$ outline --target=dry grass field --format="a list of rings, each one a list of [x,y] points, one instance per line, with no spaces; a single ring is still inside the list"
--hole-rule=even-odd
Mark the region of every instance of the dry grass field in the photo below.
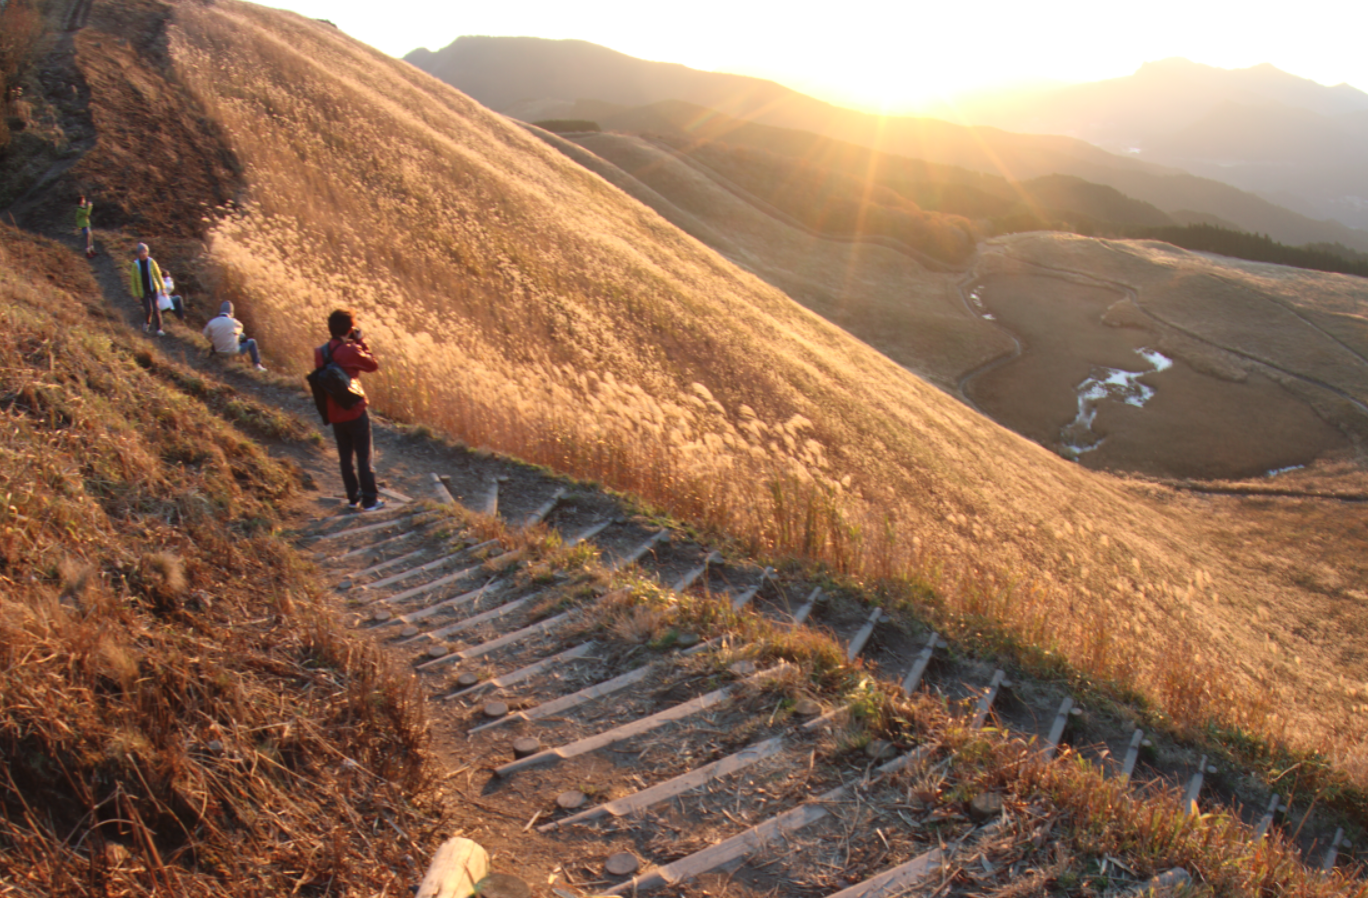
[[[282,507],[297,493],[299,469],[271,458],[261,441],[298,439],[308,432],[291,416],[175,362],[129,332],[103,302],[86,263],[68,248],[0,225],[0,647],[0,891],[14,896],[167,895],[206,898],[226,893],[272,895],[329,888],[350,893],[387,894],[407,847],[384,831],[369,833],[352,821],[390,819],[398,826],[424,827],[426,721],[419,694],[372,646],[343,631],[320,599],[316,574],[276,531]]]
[[[516,127],[427,76],[304,18],[227,0],[176,6],[168,35],[173,71],[226,136],[247,184],[244,201],[210,232],[219,295],[236,300],[275,368],[303,373],[330,308],[354,306],[385,370],[367,383],[379,408],[467,440],[628,490],[698,526],[729,533],[748,549],[817,562],[920,602],[948,629],[1035,648],[1035,658],[1062,657],[1087,680],[1123,685],[1151,698],[1181,727],[1217,721],[1325,752],[1362,782],[1368,782],[1368,659],[1361,651],[1368,622],[1368,510],[1361,505],[1193,496],[1088,471],[995,424],[800,306]],[[1353,330],[1353,314],[1328,306],[1315,312],[1336,328]],[[1317,367],[1351,388],[1352,371]],[[918,288],[948,304],[943,287]]]
[[[928,269],[909,254],[869,242],[853,242],[820,236],[753,198],[749,192],[728,190],[711,170],[690,164],[689,159],[638,137],[613,134],[578,136],[575,142],[648,187],[667,202],[652,206],[669,220],[675,208],[705,224],[718,239],[704,241],[732,261],[921,376],[951,386],[959,373],[1010,351],[1010,342],[996,329],[966,314],[955,284],[963,277],[959,272],[938,273]]]

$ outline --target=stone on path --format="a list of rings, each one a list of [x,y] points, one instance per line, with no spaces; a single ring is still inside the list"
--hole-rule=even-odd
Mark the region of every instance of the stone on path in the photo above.
[[[476,673],[467,671],[459,674],[456,678],[456,686],[463,688],[468,688],[476,685],[479,681],[479,677]]]
[[[476,885],[488,875],[488,855],[484,848],[471,840],[456,836],[443,844],[434,855],[427,872],[417,891],[417,898],[468,898],[476,894]]]
[[[495,701],[487,702],[483,707],[482,712],[485,717],[493,719],[497,719],[506,716],[509,712],[509,707],[505,702]]]
[[[523,880],[513,875],[504,873],[492,873],[479,882],[476,893],[482,898],[529,898],[531,891],[529,885]]]
[[[371,619],[376,622],[384,622],[390,620],[392,616],[391,612],[385,609],[378,609],[372,614]]]
[[[676,641],[676,645],[680,648],[691,648],[697,645],[702,641],[698,634],[685,632],[679,635]]]
[[[515,758],[519,759],[531,756],[541,751],[542,747],[540,740],[535,737],[523,737],[513,741],[513,753]]]
[[[614,876],[626,876],[634,873],[640,868],[640,863],[637,857],[629,852],[619,852],[609,857],[604,864],[606,872]]]
[[[582,792],[578,790],[569,790],[558,795],[556,799],[556,804],[561,808],[565,810],[574,810],[583,806],[587,800],[587,796]]]
[[[822,714],[822,707],[819,702],[809,697],[803,697],[798,699],[794,706],[794,712],[798,715],[804,717],[814,717]]]
[[[400,635],[404,638],[410,638],[417,635],[420,631],[418,627],[413,625],[408,625],[402,629]]]
[[[865,745],[865,752],[868,757],[877,761],[891,759],[897,754],[897,749],[892,743],[881,739],[874,739]]]
[[[428,649],[426,654],[433,659],[441,658],[450,653],[446,645],[437,644],[432,646]]]
[[[970,817],[981,823],[1002,814],[1003,806],[1003,798],[1000,793],[992,792],[979,793],[970,803],[969,810]]]

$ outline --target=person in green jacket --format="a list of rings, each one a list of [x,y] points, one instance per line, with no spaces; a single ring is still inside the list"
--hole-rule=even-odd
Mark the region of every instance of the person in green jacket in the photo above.
[[[137,257],[132,263],[130,271],[130,291],[134,297],[142,301],[146,317],[144,331],[160,336],[164,335],[161,311],[157,299],[159,286],[163,283],[163,277],[157,262],[149,256],[149,247],[144,243],[139,243],[136,249]]]
[[[93,205],[83,194],[79,199],[75,219],[77,232],[86,238],[86,253],[88,257],[92,256],[96,253],[93,244],[93,236],[91,228],[91,214],[93,210]]]

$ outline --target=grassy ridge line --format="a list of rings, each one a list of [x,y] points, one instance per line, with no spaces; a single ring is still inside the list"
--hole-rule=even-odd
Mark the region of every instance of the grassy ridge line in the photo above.
[[[378,894],[404,892],[413,848],[381,821],[385,815],[419,836],[426,823],[410,802],[423,781],[426,726],[417,694],[371,647],[342,634],[318,603],[310,572],[274,531],[277,503],[289,497],[297,477],[227,421],[242,416],[280,433],[279,416],[244,396],[224,398],[227,388],[199,389],[223,399],[223,418],[186,389],[195,379],[151,351],[129,347],[130,335],[103,323],[98,291],[82,263],[64,249],[0,225],[0,756],[0,879],[16,895],[160,895],[285,894],[311,884]]]
[[[1139,689],[1188,727],[1216,721],[1314,745],[1356,747],[1361,720],[1346,733],[1332,710],[1350,704],[1340,686],[1296,669],[1274,668],[1265,635],[1225,609],[1280,600],[1253,563],[1213,545],[1202,508],[1090,475],[978,417],[667,227],[666,223],[462,96],[318,23],[233,1],[207,7],[178,6],[170,35],[177,75],[228,136],[250,182],[251,205],[212,232],[213,259],[224,295],[239,301],[281,366],[301,371],[319,334],[299,327],[343,301],[358,308],[386,359],[386,372],[371,381],[378,403],[397,416],[633,493],[697,525],[731,534],[755,552],[811,558],[911,597],[933,595],[948,616],[983,624],[1005,642],[1064,657],[1088,678]],[[1221,650],[1198,655],[1191,647],[1206,642]]]

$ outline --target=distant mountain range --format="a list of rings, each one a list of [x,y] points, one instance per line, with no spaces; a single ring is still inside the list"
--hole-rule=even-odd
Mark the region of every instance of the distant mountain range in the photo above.
[[[713,139],[724,139],[716,122],[754,123],[805,132],[930,162],[997,174],[1017,182],[1049,175],[1071,176],[1114,189],[1162,211],[1177,221],[1220,224],[1266,235],[1286,244],[1338,243],[1359,251],[1368,251],[1368,231],[1355,230],[1338,221],[1317,220],[1210,177],[1196,177],[1181,168],[1156,164],[1142,154],[1112,154],[1079,137],[1016,133],[995,127],[959,125],[933,118],[884,117],[837,107],[760,78],[698,71],[678,64],[645,61],[585,41],[467,36],[438,51],[417,49],[404,58],[495,110],[526,121],[566,117],[588,117],[609,128],[626,130],[630,119],[642,131],[659,115],[661,101],[674,100],[700,108],[695,120],[681,122],[676,115],[665,115],[672,130],[708,130]],[[1324,99],[1318,107],[1336,115],[1354,116],[1353,95],[1340,90],[1338,107]],[[1183,122],[1195,128],[1203,119],[1195,111]],[[1087,107],[1080,98],[1072,108]]]
[[[1368,94],[1344,83],[1330,88],[1267,65],[1229,71],[1176,58],[1146,64],[1130,76],[1012,96],[1010,103],[978,102],[942,111],[968,122],[1033,133],[1066,134],[1138,159],[1179,168],[1236,186],[1308,215],[1333,218],[1355,227],[1368,227],[1368,170],[1362,162],[1368,155]]]

